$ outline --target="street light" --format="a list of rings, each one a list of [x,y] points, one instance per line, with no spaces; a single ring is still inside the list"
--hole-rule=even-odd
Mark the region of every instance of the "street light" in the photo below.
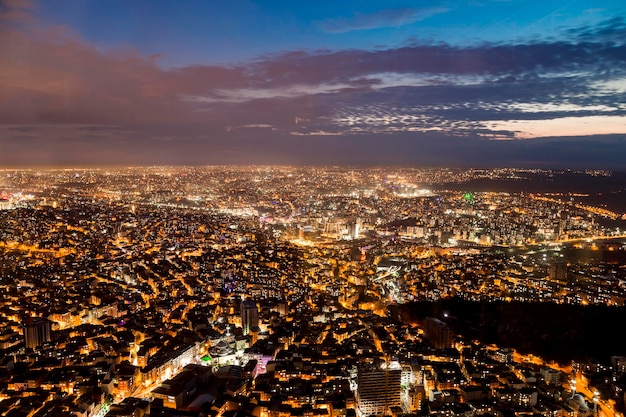
[[[594,390],[593,393],[594,410],[594,414],[597,415],[598,411],[599,393],[597,390]]]

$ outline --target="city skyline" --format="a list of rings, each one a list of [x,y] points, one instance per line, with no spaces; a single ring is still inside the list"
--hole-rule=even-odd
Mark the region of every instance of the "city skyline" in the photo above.
[[[568,167],[623,169],[626,149],[626,80],[625,7],[616,1],[526,2],[513,1],[392,3],[384,2],[296,5],[279,2],[238,2],[228,6],[199,2],[182,5],[169,2],[89,2],[6,0],[0,4],[0,43],[5,58],[0,75],[0,163],[4,166],[40,166],[260,164],[315,164]]]

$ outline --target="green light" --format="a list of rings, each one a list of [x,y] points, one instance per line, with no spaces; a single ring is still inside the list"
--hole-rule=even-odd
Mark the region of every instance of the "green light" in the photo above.
[[[201,358],[201,360],[205,362],[211,362],[212,360],[212,358],[208,355]]]
[[[473,200],[473,196],[472,193],[466,192],[463,196],[464,200],[468,201],[468,202],[472,200]]]

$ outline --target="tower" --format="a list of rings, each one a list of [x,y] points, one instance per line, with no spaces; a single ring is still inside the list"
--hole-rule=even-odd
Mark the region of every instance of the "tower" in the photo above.
[[[24,325],[23,330],[24,343],[26,348],[36,349],[38,347],[51,340],[51,321],[44,319],[36,319]]]
[[[443,349],[453,347],[453,335],[451,329],[447,325],[447,324],[436,318],[429,317],[424,320],[424,331],[425,335],[436,349]]]
[[[358,239],[360,236],[362,225],[362,221],[360,218],[356,218],[354,222],[349,223],[348,227],[348,231],[350,239]]]
[[[553,260],[549,265],[549,278],[552,280],[565,281],[567,278],[567,263],[562,260]]]
[[[253,300],[243,300],[241,303],[241,317],[243,332],[244,335],[248,335],[251,329],[258,326],[258,308],[256,304]]]

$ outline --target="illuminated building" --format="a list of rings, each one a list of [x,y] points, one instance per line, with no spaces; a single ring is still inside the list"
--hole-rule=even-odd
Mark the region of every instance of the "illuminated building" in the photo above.
[[[360,237],[360,233],[362,228],[362,220],[358,217],[355,221],[350,223],[348,227],[348,234],[350,239],[357,239]]]
[[[258,308],[255,302],[251,300],[244,300],[241,304],[241,319],[243,331],[243,334],[246,335],[250,334],[251,329],[258,326]]]
[[[36,349],[38,347],[51,340],[51,322],[48,320],[42,319],[38,319],[24,325],[23,330],[24,342],[26,348]]]
[[[401,369],[359,369],[358,378],[358,387],[356,393],[356,399],[359,416],[363,417],[373,415],[381,415],[386,414],[391,407],[401,407]]]

